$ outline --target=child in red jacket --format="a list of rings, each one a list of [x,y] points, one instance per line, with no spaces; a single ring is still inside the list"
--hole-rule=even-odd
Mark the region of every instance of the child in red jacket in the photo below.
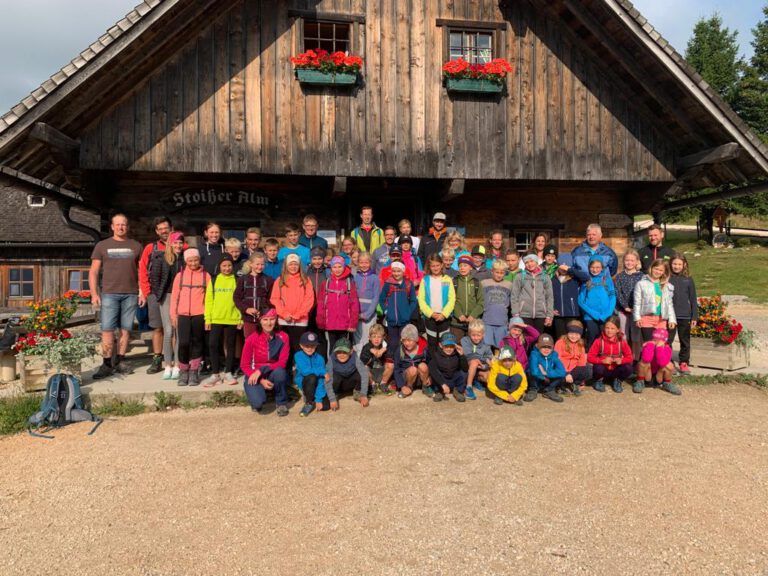
[[[334,349],[337,340],[344,338],[352,339],[357,327],[360,309],[355,279],[352,277],[350,268],[345,263],[343,258],[335,255],[331,260],[331,273],[330,277],[321,282],[318,290],[316,315],[318,328],[326,331],[330,350]]]
[[[637,379],[633,387],[634,393],[641,393],[646,385],[651,386],[654,378],[662,389],[674,395],[682,395],[680,388],[671,382],[674,366],[672,362],[672,349],[668,342],[669,335],[667,329],[657,328],[653,333],[651,341],[646,342],[643,346],[637,368]]]
[[[628,379],[632,373],[633,357],[630,347],[620,330],[620,321],[616,315],[610,317],[605,321],[601,335],[593,342],[588,354],[588,361],[593,365],[594,389],[599,392],[605,392],[604,380],[609,380],[614,391],[620,394],[623,390],[622,381]]]

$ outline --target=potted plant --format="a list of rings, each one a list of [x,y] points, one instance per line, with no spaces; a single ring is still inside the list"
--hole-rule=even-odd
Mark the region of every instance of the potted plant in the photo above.
[[[63,298],[75,303],[82,304],[91,304],[91,292],[87,290],[78,291],[74,290],[69,290],[63,294]]]
[[[73,335],[67,329],[59,332],[31,332],[19,338],[13,349],[18,353],[22,368],[21,373],[22,387],[28,392],[45,389],[49,375],[61,373],[71,374],[80,377],[82,361],[95,355],[95,343],[92,337],[85,335]]]
[[[484,64],[471,64],[462,58],[458,58],[445,63],[442,68],[444,81],[446,88],[449,92],[460,92],[497,94],[503,92],[506,75],[513,72],[513,67],[508,61],[502,58],[494,59]]]
[[[339,51],[330,53],[325,50],[319,49],[317,50],[309,50],[290,59],[294,66],[296,77],[300,83],[314,85],[335,85],[350,86],[355,85],[358,81],[363,62],[362,57],[347,54]]]
[[[753,331],[744,329],[743,325],[727,313],[727,304],[719,294],[712,297],[702,297],[698,299],[699,317],[696,325],[691,331],[691,364],[695,366],[713,368],[723,370],[735,370],[750,366],[749,350],[757,347]]]

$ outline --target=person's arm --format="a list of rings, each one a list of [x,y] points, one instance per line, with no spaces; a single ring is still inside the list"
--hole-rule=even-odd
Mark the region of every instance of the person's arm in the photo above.
[[[553,290],[552,281],[547,275],[544,279],[545,304],[545,308],[546,318],[552,320],[554,317],[554,294]]]
[[[426,303],[426,294],[429,289],[427,280],[422,282],[418,290],[417,298],[418,302],[418,306],[421,313],[425,318],[431,318],[433,311],[431,307]]]
[[[445,318],[449,318],[452,314],[455,307],[456,301],[456,294],[453,282],[449,280],[448,285],[448,295],[447,302],[443,308],[442,314]]]
[[[513,316],[518,314],[520,312],[521,306],[520,302],[521,298],[522,286],[522,274],[517,274],[512,282],[512,287],[510,293],[510,309]]]
[[[484,311],[484,291],[479,281],[478,281],[477,285],[476,294],[476,299],[474,304],[471,308],[468,315],[478,320],[481,317]],[[468,284],[468,291],[473,284],[474,280],[470,280]]]
[[[616,254],[612,249],[608,248],[608,253],[609,259],[608,266],[610,271],[610,275],[615,276],[618,271],[618,258]]]
[[[608,300],[609,300],[608,305],[606,309],[606,314],[604,314],[601,320],[605,320],[615,313],[616,305],[616,293],[615,288],[613,282],[610,277],[605,280],[607,280]]]
[[[204,322],[206,326],[210,326],[212,322],[213,311],[214,305],[214,291],[213,286],[211,282],[207,282],[206,287],[204,305]]]
[[[143,248],[139,261],[138,272],[139,286],[142,294],[145,298],[151,293],[151,287],[148,274],[149,263],[154,244],[149,244]]]
[[[349,318],[350,324],[348,327],[348,331],[356,331],[358,320],[360,316],[360,304],[355,283],[354,280],[350,279],[349,309]]]
[[[245,315],[248,308],[249,307],[245,301],[245,295],[244,286],[247,276],[245,275],[237,278],[235,290],[233,294],[233,300],[235,305],[241,314]]]
[[[89,272],[89,285],[91,293],[92,302],[94,306],[101,306],[101,300],[98,281],[102,263],[101,259],[94,259],[92,260]]]
[[[551,379],[552,378],[560,378],[565,377],[567,372],[565,366],[559,357],[555,352],[555,357],[553,361],[553,365],[549,375]]]
[[[316,317],[316,323],[319,329],[325,330],[327,313],[326,306],[326,282],[322,281],[318,290],[317,305],[315,313]]]
[[[632,305],[632,316],[634,321],[638,323],[641,319],[642,299],[642,288],[643,280],[642,280],[636,284],[633,292]]]
[[[251,366],[251,362],[254,352],[254,341],[250,337],[246,339],[241,355],[240,367],[245,375],[246,382],[254,372],[254,368]]]
[[[675,288],[672,284],[668,282],[666,286],[669,293],[667,301],[667,313],[668,317],[667,320],[670,328],[674,328],[677,324],[676,313],[674,307],[674,292]]]
[[[621,339],[621,352],[622,356],[621,363],[626,364],[632,365],[634,361],[634,358],[632,350],[629,344],[626,339]]]
[[[418,302],[417,300],[415,288],[413,284],[411,284],[408,293],[409,314],[409,318],[412,317],[418,306]]]
[[[601,364],[603,359],[600,354],[600,337],[598,337],[593,343],[589,350],[587,357],[589,363],[597,365],[597,364]]]
[[[304,297],[302,300],[299,310],[302,318],[308,318],[309,315],[312,309],[315,305],[315,295],[313,287],[308,279],[304,287]]]
[[[691,304],[691,317],[692,323],[696,323],[698,320],[698,302],[696,289],[695,284],[693,278],[689,278],[689,300]]]
[[[540,333],[535,327],[530,325],[526,325],[523,329],[524,338],[526,343],[526,347],[530,346],[531,344],[537,340],[540,335]]]
[[[172,286],[170,297],[170,315],[173,325],[176,325],[178,318],[177,311],[178,309],[180,285],[183,272],[179,272],[175,277]]]

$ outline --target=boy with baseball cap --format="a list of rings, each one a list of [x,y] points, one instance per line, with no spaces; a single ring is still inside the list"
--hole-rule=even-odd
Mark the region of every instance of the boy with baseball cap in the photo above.
[[[530,371],[530,378],[529,387],[524,399],[529,402],[534,400],[540,390],[543,396],[555,402],[563,402],[563,397],[557,393],[557,387],[561,386],[566,375],[566,371],[557,353],[554,349],[554,338],[548,334],[540,334],[536,346],[531,352],[529,361]]]
[[[517,361],[515,351],[506,345],[500,352],[498,358],[494,359],[491,365],[491,369],[488,379],[488,390],[494,397],[494,404],[499,405],[506,403],[522,405],[522,396],[527,391],[528,384],[523,366]]]
[[[433,401],[438,402],[446,399],[447,394],[452,394],[455,400],[459,402],[465,402],[466,374],[461,367],[461,357],[457,352],[457,344],[455,336],[449,332],[441,334],[439,345],[430,356],[428,367],[434,393]]]

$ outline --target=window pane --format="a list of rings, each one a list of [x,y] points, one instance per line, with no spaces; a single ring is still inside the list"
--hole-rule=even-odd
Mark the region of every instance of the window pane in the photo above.
[[[304,32],[305,38],[319,38],[318,24],[319,23],[315,22],[305,21],[304,26]]]
[[[9,295],[12,297],[17,297],[21,295],[21,291],[20,284],[16,283],[12,283],[10,284],[9,285]]]
[[[320,32],[319,37],[325,39],[333,39],[334,25],[329,23],[319,23],[319,30]]]
[[[89,280],[88,277],[87,273],[84,272],[82,280],[82,289],[85,290],[90,290]]]
[[[336,46],[335,50],[347,53],[349,52],[349,42],[346,40],[337,40],[336,42]]]
[[[11,282],[16,282],[20,281],[21,277],[21,270],[19,269],[10,269],[9,272],[9,278]]]
[[[345,24],[335,24],[335,36],[337,40],[349,40],[349,25]]]
[[[492,59],[492,53],[490,49],[483,49],[479,51],[478,56],[478,61],[481,63],[486,63],[491,61]]]
[[[23,286],[23,296],[28,297],[33,297],[34,295],[34,284],[32,283],[25,283],[21,286]]]
[[[490,49],[491,45],[491,35],[487,34],[477,34],[477,46],[481,48],[486,48]]]
[[[449,44],[451,48],[460,48],[462,45],[462,34],[455,32],[450,32]]]
[[[473,34],[465,34],[464,39],[464,45],[469,48],[471,48],[475,46],[475,35]]]
[[[24,268],[26,269],[22,269],[22,279],[25,281],[33,281],[34,277],[34,270],[29,268]]]
[[[460,48],[452,48],[450,51],[450,59],[453,60],[457,59],[464,56],[464,55]]]
[[[319,48],[320,48],[327,51],[328,52],[333,52],[334,50],[334,44],[332,40],[323,40],[319,42]]]
[[[80,290],[80,271],[68,271],[68,290]]]

